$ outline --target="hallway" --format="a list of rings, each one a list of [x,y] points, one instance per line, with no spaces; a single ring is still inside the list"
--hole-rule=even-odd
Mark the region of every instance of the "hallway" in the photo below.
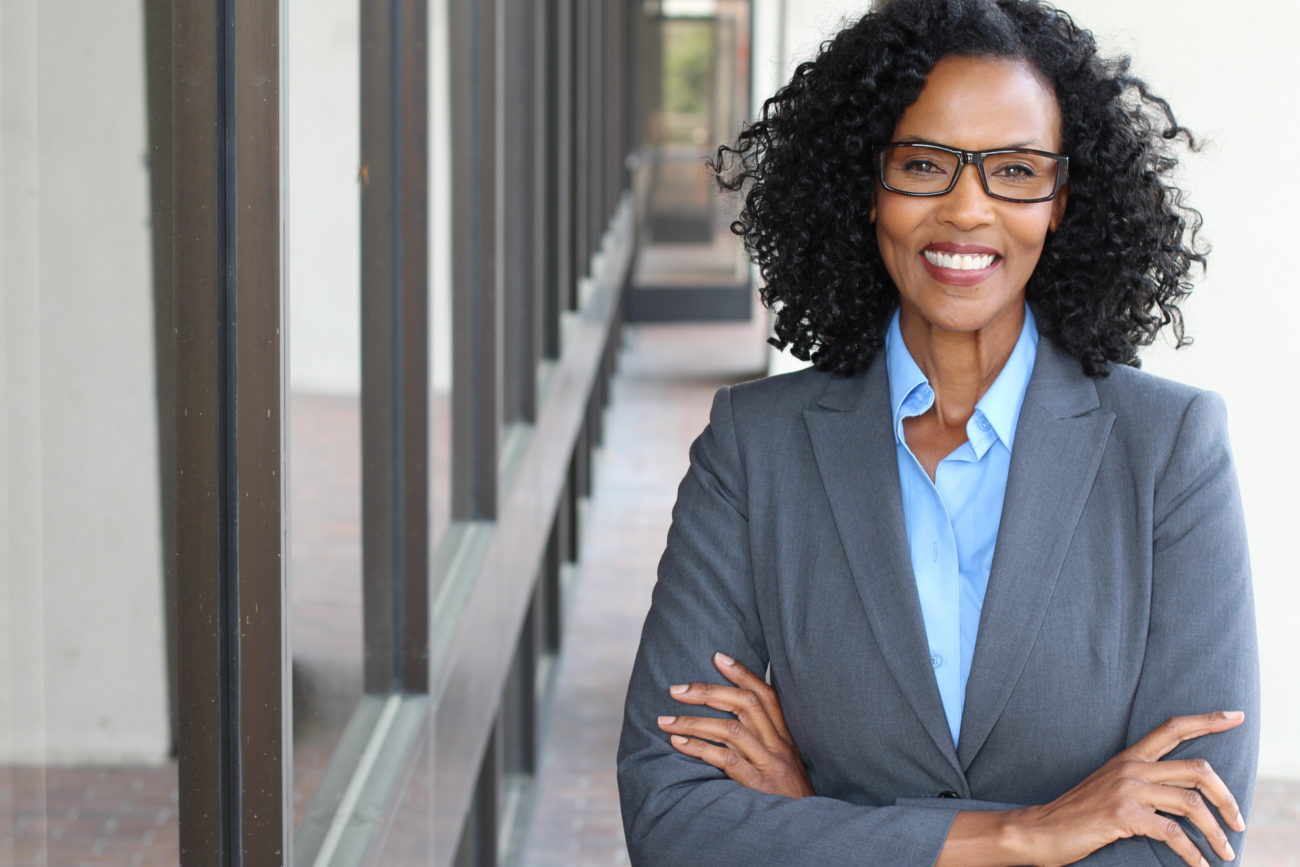
[[[575,574],[561,666],[555,683],[533,816],[520,861],[524,867],[601,867],[626,863],[614,766],[624,695],[678,483],[686,468],[689,445],[707,421],[712,395],[718,386],[756,377],[764,359],[763,334],[750,324],[737,325],[635,326],[626,329],[611,405],[605,416],[605,443],[597,453],[594,494],[586,506],[582,560]],[[1255,867],[1300,867],[1300,783],[1268,780],[1266,768],[1261,770],[1245,863]]]
[[[605,443],[597,453],[594,492],[586,507],[582,559],[577,569],[560,670],[553,695],[533,819],[523,859],[525,867],[627,864],[619,810],[614,765],[625,690],[680,479],[686,470],[689,445],[705,424],[716,387],[756,377],[765,359],[761,333],[747,323],[732,325],[633,326],[627,329],[610,407],[605,416]]]

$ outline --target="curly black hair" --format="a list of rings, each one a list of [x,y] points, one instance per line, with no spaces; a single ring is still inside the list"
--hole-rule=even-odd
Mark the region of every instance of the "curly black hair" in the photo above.
[[[866,367],[879,350],[899,295],[882,261],[869,213],[877,181],[871,145],[889,141],[900,115],[918,97],[932,67],[944,56],[991,56],[1028,62],[1054,90],[1062,115],[1063,150],[1070,157],[1069,204],[1057,231],[1049,237],[1025,292],[1044,334],[1080,361],[1087,376],[1103,377],[1111,363],[1138,366],[1137,347],[1149,344],[1168,325],[1179,347],[1187,343],[1179,303],[1192,289],[1188,276],[1194,263],[1204,267],[1206,250],[1196,242],[1202,215],[1184,204],[1184,192],[1170,181],[1178,139],[1196,151],[1194,135],[1178,123],[1168,103],[1130,72],[1129,57],[1102,58],[1091,33],[1077,26],[1068,14],[1038,0],[886,0],[823,44],[815,60],[798,65],[790,82],[764,103],[759,120],[746,126],[733,146],[722,145],[710,165],[722,189],[744,193],[743,209],[732,226],[763,275],[762,301],[776,312],[773,345],[821,368],[847,376]]]

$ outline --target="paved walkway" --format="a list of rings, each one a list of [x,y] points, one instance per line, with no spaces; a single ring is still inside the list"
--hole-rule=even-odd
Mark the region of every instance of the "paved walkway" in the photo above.
[[[613,765],[625,688],[667,529],[677,484],[686,468],[688,445],[706,423],[713,392],[720,385],[753,377],[763,361],[762,335],[749,326],[678,326],[637,326],[630,329],[606,423],[606,442],[598,454],[596,482],[586,513],[585,541],[546,740],[535,811],[523,855],[523,867],[581,867],[626,864]],[[1253,867],[1300,867],[1300,782],[1265,781],[1258,787],[1246,862]]]
[[[585,514],[584,545],[546,740],[535,811],[524,859],[525,867],[567,867],[626,864],[614,769],[623,697],[669,523],[677,485],[686,469],[689,444],[706,424],[713,394],[718,386],[754,377],[764,361],[762,337],[748,325],[680,326],[639,326],[629,329],[606,422],[604,447],[597,453],[595,486]]]

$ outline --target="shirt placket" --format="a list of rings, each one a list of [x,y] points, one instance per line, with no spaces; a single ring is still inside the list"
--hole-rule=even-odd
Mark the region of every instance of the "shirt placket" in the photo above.
[[[925,494],[930,503],[924,536],[927,549],[919,552],[923,557],[928,554],[930,568],[926,570],[930,593],[945,602],[932,608],[931,614],[926,623],[932,665],[953,740],[957,742],[962,711],[960,644],[960,606],[961,584],[956,541],[947,509],[936,485],[926,475]],[[935,473],[941,473],[944,468],[941,462]]]

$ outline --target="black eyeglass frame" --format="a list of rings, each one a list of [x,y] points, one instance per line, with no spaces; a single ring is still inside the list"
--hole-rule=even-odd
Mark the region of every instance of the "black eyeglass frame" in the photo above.
[[[919,197],[930,197],[946,195],[954,189],[965,165],[975,164],[983,188],[986,194],[995,199],[1019,203],[1039,203],[1053,200],[1068,180],[1068,155],[1029,148],[1004,148],[972,152],[928,142],[910,141],[906,142],[893,142],[875,145],[877,170],[881,186],[888,191],[903,195]],[[1015,198],[993,192],[989,185],[984,166],[984,159],[990,156],[1016,153],[1030,154],[1053,158],[1056,162],[1056,176],[1051,193],[1047,196],[1030,199]],[[959,161],[948,186],[942,190],[927,192],[918,192],[902,190],[890,186],[885,180],[885,156],[888,151],[903,147],[923,147],[948,153],[957,156]]]

